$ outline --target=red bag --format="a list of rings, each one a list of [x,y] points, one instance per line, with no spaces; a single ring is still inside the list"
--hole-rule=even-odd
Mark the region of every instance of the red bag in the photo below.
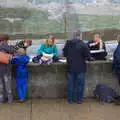
[[[10,60],[12,57],[12,55],[7,53],[1,52],[0,53],[0,63],[5,64],[9,64]]]

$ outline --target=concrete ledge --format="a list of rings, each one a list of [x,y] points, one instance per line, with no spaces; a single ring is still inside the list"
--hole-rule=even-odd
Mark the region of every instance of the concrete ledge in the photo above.
[[[49,66],[47,65],[42,65],[33,63],[29,63],[28,67],[29,69],[29,82],[28,93],[29,97],[38,98],[62,98],[67,96],[67,76],[66,78],[67,70],[67,64],[63,63],[56,63]],[[113,72],[112,71],[112,66],[111,61],[93,61],[87,63],[88,72],[86,74],[86,82],[85,93],[85,97],[92,97],[93,95],[93,90],[97,84],[101,83],[102,84],[106,84],[117,90],[115,91],[119,92],[120,90],[120,86],[119,88],[118,82]]]

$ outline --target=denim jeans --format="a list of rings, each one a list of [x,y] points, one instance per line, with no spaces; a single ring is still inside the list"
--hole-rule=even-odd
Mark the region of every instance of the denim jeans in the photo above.
[[[120,85],[120,71],[116,72],[116,74],[118,79],[119,87]]]
[[[85,79],[85,73],[68,73],[68,102],[74,102],[72,101],[78,102],[82,102],[83,101],[84,93]]]

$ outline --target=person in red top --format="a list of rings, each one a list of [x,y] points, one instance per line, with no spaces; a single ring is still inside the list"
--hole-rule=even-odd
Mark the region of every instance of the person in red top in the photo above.
[[[4,98],[6,97],[3,95],[6,95],[8,99],[8,101],[10,104],[13,100],[12,90],[11,81],[11,75],[12,77],[11,70],[11,66],[10,64],[6,64],[0,63],[0,103],[4,102],[5,100]],[[9,54],[13,54],[13,50],[11,46],[8,45],[9,36],[7,35],[0,35],[0,52],[8,53]]]

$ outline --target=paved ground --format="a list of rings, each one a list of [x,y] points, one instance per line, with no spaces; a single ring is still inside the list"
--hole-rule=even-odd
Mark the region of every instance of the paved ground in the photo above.
[[[80,105],[76,104],[68,104],[65,100],[61,99],[63,100],[34,100],[31,102],[30,100],[25,103],[21,104],[16,102],[11,104],[6,104],[8,103],[2,104],[0,104],[0,120],[120,120],[120,106],[116,106],[112,104],[106,104],[102,105],[97,102],[93,100],[85,100],[85,102],[84,103]]]

